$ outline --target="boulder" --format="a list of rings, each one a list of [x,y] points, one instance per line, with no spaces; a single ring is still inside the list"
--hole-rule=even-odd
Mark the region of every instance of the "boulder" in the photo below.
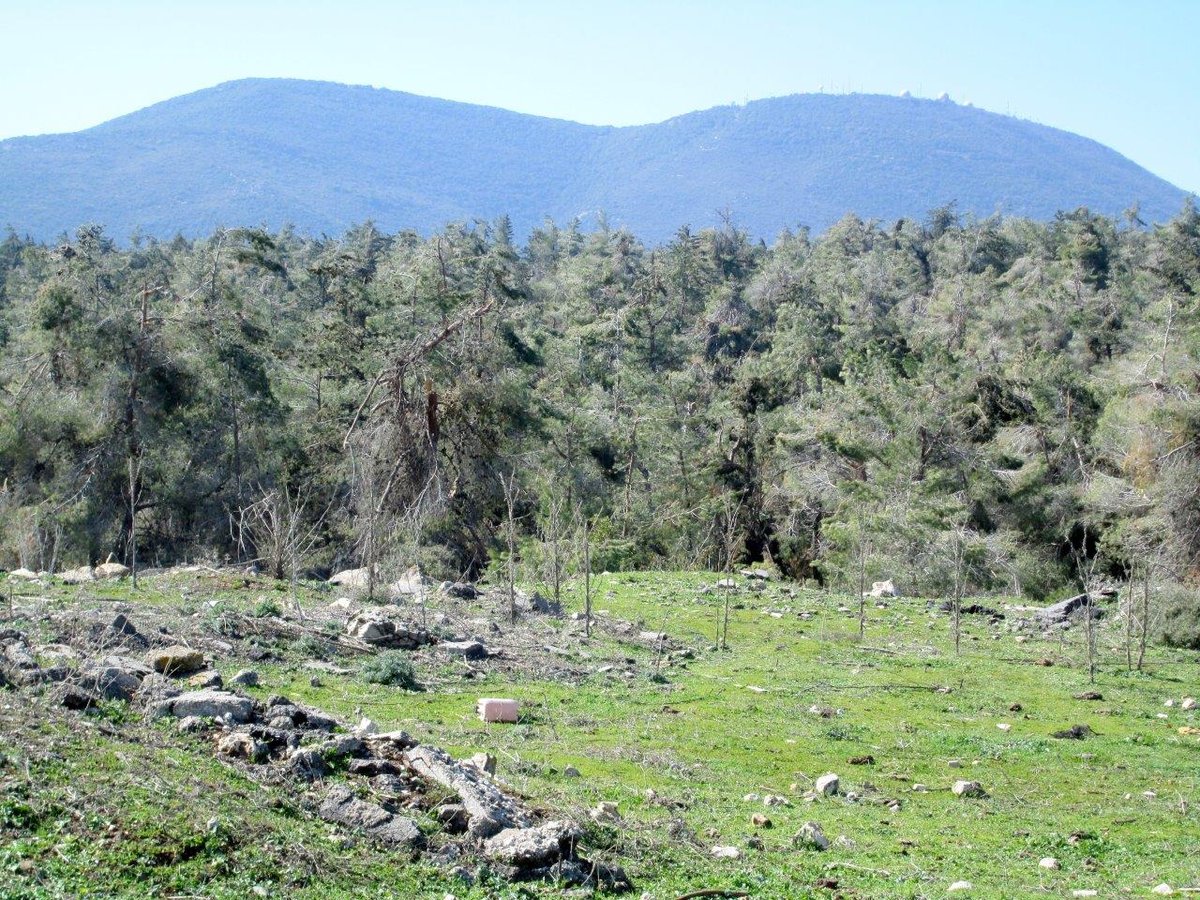
[[[181,645],[174,645],[164,648],[150,651],[145,658],[147,663],[157,672],[167,675],[181,675],[193,673],[201,669],[204,665],[204,657],[200,651]]]
[[[39,577],[38,573],[23,567],[7,573],[9,578],[18,580],[31,581],[37,580]]]
[[[956,796],[968,798],[982,798],[988,795],[980,783],[976,781],[962,780],[957,780],[952,787],[952,793]]]
[[[817,778],[815,784],[815,788],[818,793],[827,796],[836,795],[839,790],[840,780],[838,775],[833,773],[828,773]]]
[[[483,838],[490,837],[510,828],[528,828],[532,823],[528,814],[515,800],[507,796],[476,767],[455,762],[445,751],[434,747],[418,746],[404,752],[404,758],[419,775],[437,783],[455,793],[470,818],[469,830],[472,835]]]
[[[141,689],[143,677],[122,667],[92,663],[86,663],[76,679],[77,685],[102,697],[107,700],[131,701],[136,693]]]
[[[95,580],[94,571],[90,566],[86,566],[61,572],[58,578],[67,584],[78,584],[90,582]]]
[[[70,684],[63,684],[55,691],[55,699],[58,704],[68,709],[75,710],[84,710],[96,706],[100,701],[100,697],[86,689]]]
[[[513,828],[505,829],[484,841],[483,852],[488,858],[501,864],[525,870],[542,868],[553,865],[561,860],[573,858],[575,844],[579,837],[579,831],[571,824],[560,821],[551,821],[535,827]]]
[[[1189,711],[1196,710],[1198,706],[1197,699],[1190,697],[1188,697],[1183,699],[1180,705],[1180,710]]]
[[[877,598],[887,597],[892,598],[901,597],[900,593],[891,579],[873,583],[871,589],[866,596]]]
[[[558,617],[563,616],[563,609],[561,604],[547,598],[536,592],[529,594],[517,588],[514,598],[516,610],[523,613],[547,615]]]
[[[388,592],[391,597],[396,598],[407,596],[420,595],[428,591],[431,586],[430,582],[424,577],[418,566],[412,566],[397,580],[388,586]]]
[[[344,570],[334,574],[327,583],[348,588],[365,590],[368,586],[369,580],[368,568],[361,568]]]
[[[258,674],[252,670],[239,670],[231,679],[230,683],[234,685],[246,687],[256,687],[259,682]]]
[[[184,694],[154,703],[149,710],[152,718],[170,715],[180,718],[192,716],[242,723],[250,722],[253,717],[253,700],[223,691],[213,690],[203,690]]]
[[[1083,593],[1035,611],[1034,615],[1041,625],[1046,626],[1065,623],[1076,612],[1084,609],[1088,603],[1088,593]],[[1094,618],[1100,618],[1102,612],[1093,603],[1097,598],[1094,594],[1092,611]]]
[[[137,630],[124,614],[118,614],[109,625],[110,629],[117,634],[122,636],[129,637],[140,636]]]
[[[296,775],[307,780],[315,780],[324,777],[328,771],[328,766],[322,754],[313,748],[296,748],[288,758],[287,767]]]
[[[371,609],[358,612],[349,618],[345,627],[346,634],[358,640],[371,645],[396,649],[414,650],[433,641],[424,629],[388,618],[385,614],[378,610]]]
[[[196,673],[188,678],[188,684],[193,687],[204,689],[205,688],[219,688],[223,687],[223,679],[219,672],[212,670],[207,670]]]
[[[119,563],[110,560],[94,568],[93,573],[94,578],[98,580],[103,579],[122,579],[130,576],[130,569]]]
[[[414,848],[422,844],[422,836],[415,822],[411,819],[393,814],[379,806],[356,798],[349,789],[341,784],[330,789],[318,811],[319,816],[324,820],[362,831],[376,840],[389,845]]]
[[[242,732],[231,732],[222,736],[217,743],[217,752],[227,756],[245,759],[252,762],[259,762],[267,757],[267,746],[246,733]]]

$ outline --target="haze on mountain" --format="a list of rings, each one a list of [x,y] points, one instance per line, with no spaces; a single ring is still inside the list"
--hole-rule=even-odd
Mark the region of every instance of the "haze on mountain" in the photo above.
[[[942,100],[874,95],[800,94],[693,112],[657,124],[623,127],[593,126],[375,88],[302,80],[248,78],[181,96],[77,133],[16,138],[0,142],[0,221],[23,235],[50,241],[86,222],[99,223],[120,240],[136,231],[153,236],[201,235],[223,225],[293,226],[308,234],[336,233],[369,219],[387,232],[410,227],[426,233],[451,222],[508,215],[520,236],[548,219],[593,221],[599,214],[650,241],[667,240],[681,225],[708,226],[727,215],[757,238],[804,224],[821,231],[847,213],[889,221],[953,203],[959,212],[986,216],[996,212],[1042,219],[1082,206],[1112,216],[1136,206],[1145,221],[1164,221],[1177,212],[1188,194],[1096,141],[1053,128]]]

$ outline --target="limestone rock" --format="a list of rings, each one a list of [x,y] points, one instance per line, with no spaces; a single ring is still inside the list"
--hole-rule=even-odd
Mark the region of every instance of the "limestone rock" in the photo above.
[[[495,861],[522,869],[533,869],[545,867],[573,856],[574,846],[579,836],[578,830],[568,823],[560,821],[551,821],[535,827],[513,828],[504,829],[485,841],[483,849],[485,855]]]
[[[948,888],[948,891],[955,892],[968,891],[973,888],[971,881],[961,880],[952,883]]]
[[[113,562],[111,560],[96,567],[93,571],[95,579],[122,579],[130,576],[130,569],[122,564]]]
[[[356,798],[349,789],[338,784],[328,792],[318,811],[319,816],[326,821],[361,830],[376,840],[391,845],[413,848],[422,844],[422,837],[416,823],[411,819],[390,813],[378,806]]]
[[[815,788],[818,793],[827,796],[835,795],[839,792],[840,780],[838,775],[833,773],[828,773],[817,778],[815,784]]]
[[[952,793],[957,796],[968,798],[981,798],[987,796],[986,792],[980,783],[976,781],[964,780],[957,780],[952,787]]]
[[[256,687],[259,682],[258,674],[252,670],[239,670],[231,679],[230,683],[234,685],[248,687]]]
[[[890,579],[880,582],[874,582],[871,589],[866,595],[871,597],[878,598],[886,597],[893,598],[901,596],[893,581]]]
[[[87,566],[65,571],[59,574],[59,578],[66,584],[78,584],[87,583],[95,580],[94,571],[90,566]]]
[[[478,641],[472,640],[464,641],[443,641],[438,646],[439,650],[451,655],[460,656],[466,660],[473,661],[487,659],[490,654],[485,645]]]
[[[344,570],[337,573],[330,578],[328,583],[333,585],[356,589],[364,589],[368,588],[369,576],[368,569],[363,568]]]
[[[472,835],[483,838],[490,837],[508,828],[528,828],[532,822],[527,812],[514,800],[506,795],[480,771],[473,766],[457,763],[445,751],[435,747],[417,746],[405,752],[404,758],[418,774],[443,786],[456,794],[470,818],[469,830]]]
[[[741,857],[741,852],[738,848],[731,846],[713,846],[710,852],[713,857],[719,859],[737,859]]]
[[[217,745],[217,752],[227,756],[244,759],[254,762],[260,761],[267,756],[267,746],[246,733],[242,732],[230,732],[219,739]]]
[[[823,851],[829,847],[829,842],[819,824],[811,821],[803,824],[793,837],[793,845],[800,847],[804,847]]]
[[[1188,711],[1196,710],[1198,706],[1197,699],[1190,697],[1183,699],[1180,705],[1181,710]]]
[[[226,692],[214,690],[203,690],[184,694],[154,703],[150,710],[152,717],[170,715],[180,718],[188,716],[195,716],[239,723],[249,722],[253,716],[253,703],[250,699]]]
[[[76,681],[78,685],[108,700],[115,700],[129,702],[142,686],[142,679],[122,667],[88,663],[83,668]]]
[[[1060,863],[1056,858],[1050,857],[1046,857],[1039,860],[1039,867],[1043,869],[1054,871],[1060,869]]]

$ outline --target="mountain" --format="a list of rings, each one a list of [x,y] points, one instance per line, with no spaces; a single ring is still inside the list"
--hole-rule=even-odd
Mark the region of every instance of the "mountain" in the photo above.
[[[1082,205],[1114,216],[1137,202],[1145,219],[1160,221],[1177,213],[1187,194],[1097,142],[1060,130],[944,101],[873,95],[796,95],[694,112],[656,124],[618,128],[591,126],[375,88],[296,80],[248,78],[181,96],[80,132],[0,140],[0,224],[48,241],[87,222],[101,222],[118,239],[135,230],[161,237],[202,234],[220,225],[294,225],[302,231],[335,233],[369,218],[386,231],[409,227],[429,232],[451,221],[509,215],[519,235],[550,218],[560,222],[605,211],[609,220],[653,241],[669,238],[683,223],[703,228],[727,209],[735,222],[761,238],[804,223],[820,231],[851,210],[865,218],[922,217],[933,208],[955,201],[960,212],[1017,214],[1042,219]]]

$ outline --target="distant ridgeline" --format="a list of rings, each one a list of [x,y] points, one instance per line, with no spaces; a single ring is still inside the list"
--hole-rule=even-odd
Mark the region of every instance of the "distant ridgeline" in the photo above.
[[[825,229],[848,212],[888,221],[954,203],[959,213],[1016,215],[1048,220],[1059,210],[1083,206],[1113,217],[1136,205],[1147,222],[1163,221],[1179,210],[1185,193],[1094,141],[1063,131],[943,101],[869,95],[797,95],[691,113],[658,124],[622,128],[590,126],[385,90],[308,81],[256,79],[232,82],[176,98],[78,133],[0,141],[0,226],[46,241],[87,221],[102,223],[122,243],[135,232],[162,238],[205,235],[217,227],[254,224],[273,230],[290,223],[304,235],[335,234],[366,220],[389,232],[412,227],[425,235],[452,222],[508,216],[521,239],[548,218],[561,223],[580,217],[589,229],[603,213],[612,227],[627,227],[646,241],[667,241],[683,222],[698,228],[719,224],[724,214],[755,238],[771,239],[785,228]]]
[[[1200,216],[1189,202],[1170,223],[1152,228],[1079,210],[1043,223],[1017,218],[961,219],[950,209],[879,226],[848,215],[817,238],[799,230],[768,245],[733,227],[688,231],[650,249],[626,229],[540,227],[521,245],[507,221],[393,235],[362,225],[335,239],[240,229],[119,249],[95,227],[48,246],[9,236],[0,246],[0,567],[67,568],[108,558],[159,565],[192,558],[255,560],[277,576],[373,564],[391,581],[416,561],[437,577],[476,576],[507,558],[509,521],[523,580],[579,571],[585,520],[595,569],[715,567],[768,559],[790,575],[843,586],[892,577],[907,591],[973,590],[1045,596],[1081,578],[1194,577],[1200,557]]]

